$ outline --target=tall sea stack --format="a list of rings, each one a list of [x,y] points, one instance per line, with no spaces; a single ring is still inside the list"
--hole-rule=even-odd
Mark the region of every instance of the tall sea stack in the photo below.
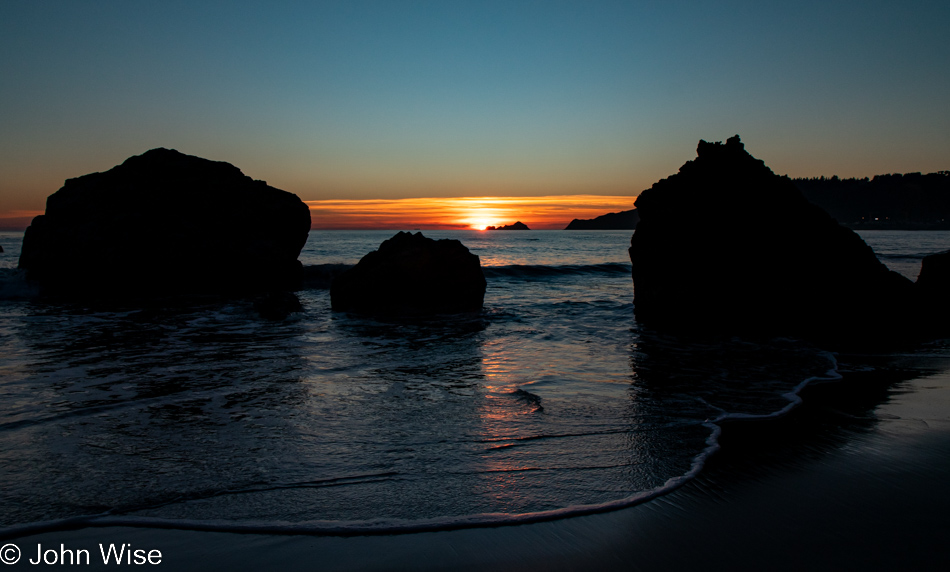
[[[697,158],[683,165],[678,173],[658,182],[639,196],[635,203],[640,219],[629,249],[633,275],[636,317],[640,323],[658,330],[678,332],[710,332],[797,336],[831,344],[871,343],[904,335],[914,325],[915,307],[912,282],[885,267],[857,234],[843,227],[821,209],[806,200],[788,177],[775,175],[764,163],[747,153],[737,135],[723,143],[698,142]]]

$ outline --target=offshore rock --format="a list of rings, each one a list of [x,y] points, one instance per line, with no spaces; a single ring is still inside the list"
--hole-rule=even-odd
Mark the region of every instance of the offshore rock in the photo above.
[[[35,217],[25,233],[19,267],[27,271],[28,278],[39,282],[44,290],[67,295],[126,297],[232,293],[294,288],[301,278],[301,266],[297,258],[309,235],[310,209],[297,196],[251,179],[230,163],[212,161],[161,148],[131,158],[110,170],[67,180],[60,190],[48,197],[45,214]]]
[[[520,221],[518,221],[510,225],[498,226],[489,226],[484,230],[531,230],[528,226]]]
[[[906,334],[915,321],[914,283],[886,268],[857,234],[843,227],[820,208],[808,202],[788,177],[777,176],[761,161],[748,154],[737,135],[724,143],[699,142],[696,159],[683,165],[678,172],[643,191],[635,203],[640,219],[629,248],[635,293],[635,314],[640,323],[661,331],[740,333],[796,336],[834,345],[890,341]]]
[[[401,232],[383,242],[378,249],[365,255],[358,264],[334,278],[330,290],[332,310],[384,315],[423,315],[474,312],[481,310],[486,288],[486,281],[481,269],[478,256],[471,253],[460,241],[447,239],[437,240],[426,238],[420,233]]]

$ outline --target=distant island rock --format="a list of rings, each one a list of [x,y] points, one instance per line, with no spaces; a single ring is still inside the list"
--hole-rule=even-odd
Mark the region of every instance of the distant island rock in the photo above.
[[[790,178],[777,176],[761,161],[748,154],[737,135],[722,143],[698,142],[697,158],[683,165],[678,173],[659,181],[639,196],[635,203],[641,218],[629,247],[634,287],[635,314],[640,323],[656,330],[678,332],[700,331],[798,336],[825,344],[873,343],[904,335],[919,325],[913,282],[887,269],[857,234],[839,224],[818,206],[808,202]]]
[[[269,186],[264,182],[253,180],[230,163],[213,161],[161,148],[128,159],[111,170],[67,180],[63,187],[48,197],[45,214],[35,217],[25,232],[19,264],[30,280],[38,281],[45,290],[67,295],[125,297],[232,293],[294,288],[303,273],[297,258],[307,239],[310,226],[310,208],[295,195]]]
[[[497,226],[487,226],[485,230],[530,230],[528,226],[521,222],[518,221],[513,224],[496,227]]]
[[[590,219],[573,219],[564,230],[635,230],[639,220],[639,214],[635,208],[630,210],[613,213],[609,213]]]
[[[472,254],[459,240],[447,239],[435,240],[425,237],[420,233],[399,232],[362,258],[357,265],[341,273],[333,279],[330,291],[332,310],[381,315],[423,315],[477,312],[482,308],[486,286],[478,255]]]

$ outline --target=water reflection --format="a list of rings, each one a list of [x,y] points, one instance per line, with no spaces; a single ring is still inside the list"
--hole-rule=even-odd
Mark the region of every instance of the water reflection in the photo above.
[[[24,313],[3,319],[4,347],[19,348],[15,373],[4,379],[3,390],[10,405],[2,415],[0,478],[6,487],[0,503],[5,524],[108,511],[122,512],[205,490],[265,480],[268,472],[260,468],[258,453],[292,432],[282,412],[296,408],[307,396],[300,383],[304,362],[292,340],[300,335],[301,324],[292,322],[277,325],[257,320],[249,303],[197,306],[156,312],[94,310],[72,305],[32,303]]]
[[[632,351],[630,361],[637,390],[649,402],[677,404],[669,410],[678,411],[691,418],[714,418],[725,413],[736,414],[765,414],[785,408],[790,401],[785,395],[807,378],[829,374],[836,364],[831,355],[805,343],[789,339],[749,340],[739,338],[693,339],[662,335],[643,329]]]
[[[709,434],[702,421],[728,407],[761,406],[763,393],[770,395],[805,367],[802,354],[770,355],[762,347],[684,346],[634,330],[629,303],[606,302],[597,291],[569,303],[546,295],[473,317],[410,321],[381,321],[330,312],[326,290],[300,293],[305,312],[281,323],[259,319],[249,301],[151,311],[101,311],[47,304],[23,304],[0,318],[6,372],[2,387],[11,405],[0,416],[0,475],[5,485],[0,502],[6,524],[94,513],[172,518],[302,522],[408,520],[503,512],[533,512],[612,501],[659,485],[685,471]]]
[[[544,343],[526,352],[515,343],[509,352],[503,342],[508,338],[500,334],[485,350],[486,394],[478,413],[485,446],[477,469],[482,475],[472,491],[502,512],[518,513],[560,509],[566,506],[596,504],[623,498],[673,477],[645,473],[642,468],[650,466],[640,443],[651,438],[644,431],[644,419],[627,398],[631,380],[626,358],[629,354],[629,324],[632,317],[616,306],[610,310],[617,313],[616,334],[623,337],[604,344],[603,332],[590,329],[592,313],[600,311],[596,306],[581,304],[565,306],[558,325],[544,331]],[[688,459],[690,454],[681,450],[669,454]],[[588,347],[586,339],[599,342]]]

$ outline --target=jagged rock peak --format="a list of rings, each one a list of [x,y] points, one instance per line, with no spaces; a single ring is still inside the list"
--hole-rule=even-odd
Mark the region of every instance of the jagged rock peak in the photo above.
[[[728,154],[747,154],[738,134],[728,138],[724,144],[720,142],[708,142],[704,140],[700,140],[697,147],[697,157],[712,156],[717,153],[721,155]]]

